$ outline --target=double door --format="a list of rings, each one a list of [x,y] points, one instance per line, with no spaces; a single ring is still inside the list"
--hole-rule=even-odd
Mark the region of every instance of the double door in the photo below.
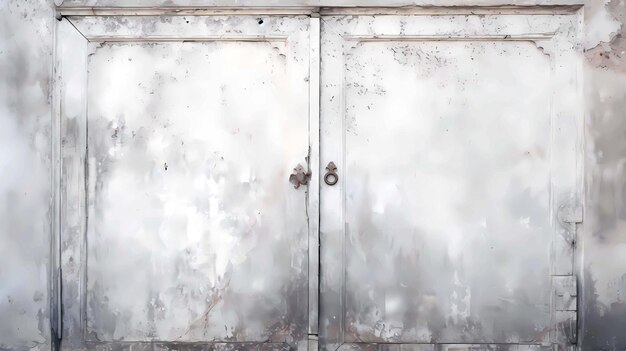
[[[55,287],[59,303],[55,324],[63,349],[139,350],[403,348],[418,349],[546,349],[570,347],[576,340],[576,286],[573,268],[574,237],[579,213],[582,113],[580,102],[579,14],[567,10],[466,13],[450,10],[435,14],[374,14],[330,9],[320,15],[102,16],[68,16],[58,23],[56,59],[59,153],[58,157],[59,279]]]

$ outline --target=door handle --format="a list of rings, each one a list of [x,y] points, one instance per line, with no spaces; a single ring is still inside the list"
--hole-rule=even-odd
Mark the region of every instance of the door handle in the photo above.
[[[327,172],[324,176],[324,181],[327,185],[331,186],[335,185],[338,181],[338,177],[337,172],[336,174],[337,169],[336,165],[331,161],[326,167]]]
[[[311,177],[311,172],[309,171],[305,171],[304,167],[300,164],[298,164],[294,169],[293,173],[291,174],[289,178],[289,182],[293,184],[295,189],[297,189],[302,185],[308,185],[309,181]]]

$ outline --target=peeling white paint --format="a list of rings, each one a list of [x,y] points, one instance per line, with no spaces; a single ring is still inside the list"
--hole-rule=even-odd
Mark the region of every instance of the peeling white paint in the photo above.
[[[585,35],[584,48],[587,50],[595,47],[604,42],[610,42],[615,35],[621,28],[623,24],[612,16],[607,9],[606,5],[610,0],[602,0],[600,1],[594,1],[594,10],[586,12],[590,15],[585,17]]]

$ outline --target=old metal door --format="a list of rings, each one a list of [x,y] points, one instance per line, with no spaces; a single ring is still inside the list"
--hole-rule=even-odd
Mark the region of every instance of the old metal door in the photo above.
[[[288,177],[299,163],[306,174],[309,149],[309,17],[305,16],[89,16],[64,18],[58,27],[57,63],[61,173],[60,207],[61,231],[62,341],[66,349],[205,349],[210,346],[222,349],[275,349],[305,347],[309,325],[308,220],[306,185],[295,190]]]
[[[338,175],[337,185],[322,185],[320,196],[321,221],[320,340],[325,349],[348,348],[386,349],[392,346],[423,350],[442,349],[551,349],[555,344],[564,349],[576,339],[575,284],[572,274],[573,230],[580,214],[575,202],[580,194],[582,119],[579,56],[579,14],[566,9],[530,10],[445,9],[434,15],[345,15],[322,16],[321,53],[321,168],[333,161]]]

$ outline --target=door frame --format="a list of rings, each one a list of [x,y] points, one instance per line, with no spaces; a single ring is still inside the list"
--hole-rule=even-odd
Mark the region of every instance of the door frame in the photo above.
[[[582,102],[582,58],[577,50],[568,50],[577,53],[562,58],[557,49],[569,44],[569,40],[579,43],[582,37],[582,10],[569,8],[559,8],[545,12],[545,8],[515,9],[503,15],[502,11],[481,9],[481,14],[495,17],[485,22],[495,22],[497,28],[507,28],[506,15],[536,16],[558,14],[568,18],[563,22],[574,23],[575,28],[570,32],[551,25],[528,24],[529,29],[494,32],[487,24],[474,34],[468,35],[458,27],[451,25],[453,29],[421,29],[414,33],[403,27],[385,26],[387,19],[377,22],[379,9],[357,10],[359,15],[370,16],[361,22],[356,18],[347,19],[346,27],[353,25],[358,31],[354,33],[333,27],[322,33],[322,86],[331,88],[322,89],[321,122],[321,167],[332,160],[339,170],[339,181],[336,186],[328,187],[322,184],[320,199],[321,282],[320,342],[332,349],[369,349],[382,350],[389,346],[421,350],[469,348],[477,347],[481,350],[498,345],[516,345],[527,350],[547,350],[558,344],[569,347],[577,337],[577,289],[575,249],[574,242],[578,223],[582,222],[583,166],[583,127],[584,115],[582,103],[565,118],[551,112],[551,178],[550,209],[551,231],[553,238],[550,254],[551,313],[552,321],[548,332],[540,341],[520,343],[489,342],[460,344],[436,343],[372,342],[368,340],[347,341],[345,337],[347,329],[345,318],[346,294],[346,259],[349,225],[344,218],[346,211],[346,196],[343,188],[348,180],[345,175],[345,87],[343,65],[351,49],[364,42],[404,41],[408,42],[461,41],[531,42],[549,58],[558,83],[566,84],[573,75],[576,80],[575,88],[568,87],[567,92],[574,92],[578,102]],[[466,15],[464,11],[440,9],[440,12],[419,13],[415,16]],[[347,9],[334,9],[328,13],[344,15]],[[559,108],[568,111],[562,101]],[[330,46],[325,53],[325,45]]]
[[[85,238],[88,218],[89,186],[86,174],[92,173],[86,158],[87,142],[87,88],[88,58],[103,42],[206,42],[241,41],[266,42],[277,47],[287,40],[289,33],[261,35],[241,33],[224,34],[216,33],[206,34],[193,32],[157,34],[131,33],[119,33],[99,24],[114,16],[151,16],[158,20],[158,15],[120,11],[110,16],[84,12],[80,14],[62,14],[59,9],[55,31],[53,113],[53,178],[55,183],[53,205],[54,235],[51,248],[54,269],[51,275],[51,325],[56,347],[76,349],[100,349],[105,350],[130,347],[142,349],[183,347],[187,350],[204,350],[211,345],[217,349],[257,349],[268,350],[301,349],[308,348],[309,340],[304,344],[298,339],[291,344],[284,342],[235,342],[217,341],[190,342],[168,341],[150,342],[136,341],[104,342],[89,340],[87,333],[86,264],[87,243]],[[311,176],[308,187],[296,191],[305,191],[308,238],[308,303],[308,320],[306,334],[317,335],[317,322],[319,257],[319,179]],[[309,34],[316,34],[309,37],[308,62],[309,71],[308,114],[308,150],[302,150],[309,170],[316,175],[319,165],[319,75],[310,75],[312,68],[319,67],[319,17],[308,16]],[[255,13],[255,15],[286,17],[271,10],[269,13]],[[249,13],[238,13],[256,25],[256,19]],[[95,20],[86,24],[79,21],[86,18]],[[215,16],[227,17],[216,11]]]
[[[383,0],[219,0],[183,0],[174,5],[168,0],[155,0],[151,6],[144,6],[142,0],[55,0],[57,21],[55,31],[52,143],[53,156],[52,175],[54,183],[52,207],[53,237],[51,241],[51,272],[49,277],[51,293],[50,305],[52,333],[57,348],[65,330],[62,309],[63,304],[62,279],[68,272],[62,272],[62,254],[61,225],[68,218],[62,218],[64,191],[62,184],[63,165],[61,147],[68,141],[63,139],[62,130],[63,106],[73,103],[83,106],[81,113],[86,113],[84,96],[62,97],[61,87],[86,79],[85,74],[72,77],[73,82],[69,82],[60,67],[72,64],[85,68],[86,61],[74,59],[64,63],[59,60],[59,43],[62,42],[86,53],[90,34],[81,32],[65,18],[72,16],[186,16],[263,15],[306,15],[310,17],[310,43],[309,138],[308,163],[312,173],[307,200],[309,224],[309,325],[309,350],[318,350],[320,289],[320,182],[326,172],[320,164],[329,160],[320,160],[320,134],[324,132],[320,127],[320,21],[323,15],[412,15],[517,14],[575,14],[583,21],[585,0],[423,0],[398,0],[391,6]],[[582,217],[580,203],[565,208],[564,217],[571,219],[575,233],[578,217]],[[77,212],[85,210],[85,202],[77,204]],[[373,349],[379,349],[384,346],[372,344]],[[433,344],[424,345],[429,349]],[[244,343],[239,346],[251,346]]]

